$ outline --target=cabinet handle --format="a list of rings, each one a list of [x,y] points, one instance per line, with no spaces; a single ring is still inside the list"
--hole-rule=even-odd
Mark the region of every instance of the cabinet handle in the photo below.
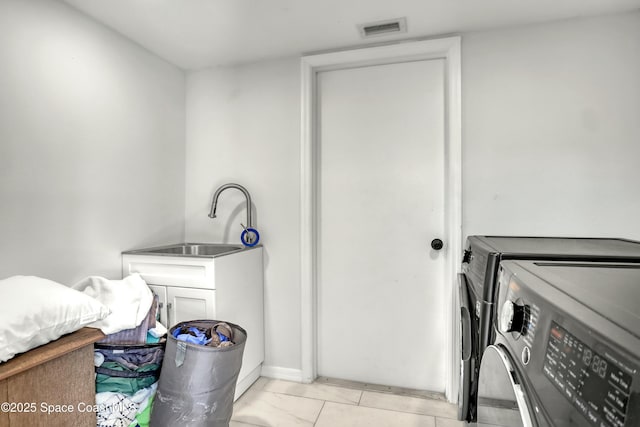
[[[168,309],[172,309],[172,303],[167,303],[167,307]]]
[[[164,303],[162,302],[160,302],[158,306],[160,310],[161,309],[164,307]]]

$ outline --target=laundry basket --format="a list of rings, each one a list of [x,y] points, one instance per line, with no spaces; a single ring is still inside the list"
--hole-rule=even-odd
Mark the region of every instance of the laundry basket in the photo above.
[[[246,331],[237,325],[225,321],[233,330],[233,345],[226,347],[212,347],[179,341],[172,335],[175,330],[182,327],[211,328],[222,321],[208,320],[196,320],[181,323],[173,327],[168,335],[165,353],[165,360],[160,376],[157,393],[152,407],[151,422],[152,427],[172,427],[176,426],[193,427],[228,427],[233,411],[233,403],[237,379],[241,368],[244,349],[247,337]]]

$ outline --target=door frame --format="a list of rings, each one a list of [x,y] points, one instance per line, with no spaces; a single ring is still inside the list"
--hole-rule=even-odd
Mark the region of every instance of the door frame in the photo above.
[[[461,261],[462,235],[462,211],[461,207],[462,191],[461,116],[461,37],[456,37],[403,42],[392,44],[304,56],[301,60],[302,105],[301,110],[301,153],[300,260],[301,284],[301,377],[303,382],[312,383],[317,376],[317,312],[318,206],[318,182],[319,160],[317,154],[318,135],[317,118],[317,74],[322,71],[431,59],[444,59],[445,65],[445,237],[444,253],[446,260],[444,280],[448,284],[450,299],[445,311],[451,330],[447,335],[448,347],[447,361],[448,371],[445,387],[447,399],[453,402],[457,401],[457,388],[456,369],[457,349],[455,311],[453,305],[457,271]]]

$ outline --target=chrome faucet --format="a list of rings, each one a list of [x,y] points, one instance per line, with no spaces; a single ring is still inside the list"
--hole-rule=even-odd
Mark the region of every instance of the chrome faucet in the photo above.
[[[247,223],[245,229],[253,228],[251,206],[251,197],[249,193],[246,188],[238,184],[233,183],[229,183],[221,186],[216,190],[213,196],[211,208],[209,215],[210,218],[216,218],[216,214],[218,199],[221,193],[225,190],[230,188],[234,188],[241,191],[244,195],[246,199],[246,207]],[[247,241],[250,242],[252,241],[251,236],[247,233]]]

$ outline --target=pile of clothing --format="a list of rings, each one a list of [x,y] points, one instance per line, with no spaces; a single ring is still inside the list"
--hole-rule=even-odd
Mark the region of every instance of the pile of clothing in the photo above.
[[[184,341],[188,343],[213,347],[228,347],[234,345],[233,336],[233,330],[230,325],[224,322],[219,322],[210,327],[182,326],[174,329],[172,332],[173,337],[180,341]]]
[[[157,383],[153,383],[150,387],[142,389],[130,396],[120,393],[108,392],[96,393],[96,403],[99,409],[97,416],[97,426],[104,427],[136,427],[149,426],[150,422],[152,403],[154,397],[157,389]]]
[[[152,405],[157,387],[164,353],[164,344],[149,344],[137,346],[130,345],[122,346],[107,344],[95,344],[94,359],[96,370],[96,402],[98,406],[97,427],[144,427],[149,426]]]
[[[166,327],[157,321],[158,305],[158,297],[154,295],[140,275],[135,274],[120,280],[110,280],[95,276],[88,277],[74,286],[75,289],[99,300],[109,307],[111,314],[103,320],[90,325],[101,329],[107,335],[104,339],[94,345],[94,356],[96,380],[97,427],[149,427],[152,404],[155,397],[166,344]]]

